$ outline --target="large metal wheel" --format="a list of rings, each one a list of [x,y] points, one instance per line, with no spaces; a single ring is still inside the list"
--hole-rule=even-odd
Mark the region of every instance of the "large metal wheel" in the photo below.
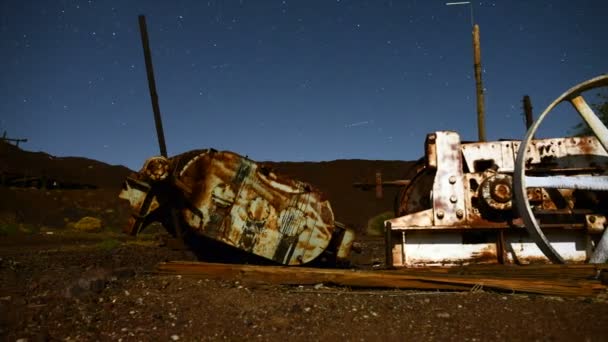
[[[608,74],[586,81],[568,90],[552,103],[546,109],[529,129],[518,151],[514,173],[514,193],[518,210],[528,232],[548,259],[555,263],[564,263],[562,256],[553,248],[537,222],[527,196],[527,188],[533,187],[565,189],[577,189],[603,191],[608,191],[608,175],[581,175],[567,176],[563,175],[547,176],[526,176],[526,154],[537,130],[544,119],[557,105],[563,102],[570,102],[577,112],[590,128],[605,150],[608,151],[608,129],[587,103],[581,94],[585,91],[604,86],[608,86]],[[596,246],[589,260],[590,263],[604,263],[608,258],[608,229],[606,229]]]

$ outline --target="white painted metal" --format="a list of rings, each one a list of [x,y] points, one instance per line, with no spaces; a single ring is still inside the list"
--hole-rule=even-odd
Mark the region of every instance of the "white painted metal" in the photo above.
[[[393,245],[393,265],[401,267],[453,266],[486,263],[495,263],[497,258],[497,243],[463,243],[462,233],[454,231],[446,232],[419,231],[402,231],[402,239]],[[531,238],[527,236],[525,231],[512,231],[505,234],[507,262],[520,264],[541,263],[550,263],[550,261]],[[574,235],[561,230],[547,234],[551,244],[563,257],[566,261],[576,263],[584,262],[587,257],[588,243],[584,234]]]

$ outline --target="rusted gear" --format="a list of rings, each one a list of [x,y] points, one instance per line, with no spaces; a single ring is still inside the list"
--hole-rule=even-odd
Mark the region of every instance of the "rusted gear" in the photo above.
[[[155,182],[164,180],[168,177],[169,173],[169,161],[167,158],[161,156],[149,158],[143,169],[145,176],[150,180]]]
[[[433,187],[435,175],[434,171],[427,168],[421,168],[412,179],[409,185],[403,188],[398,195],[395,202],[395,217],[403,216],[412,213],[432,208],[431,194]]]
[[[505,174],[496,174],[489,177],[482,182],[480,189],[481,197],[486,205],[493,209],[503,211],[512,209],[512,177]]]

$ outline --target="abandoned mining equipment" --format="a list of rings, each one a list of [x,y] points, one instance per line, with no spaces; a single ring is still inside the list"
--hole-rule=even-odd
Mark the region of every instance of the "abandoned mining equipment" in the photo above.
[[[134,212],[125,231],[135,235],[151,222],[158,221],[174,236],[182,237],[188,244],[193,236],[211,239],[280,264],[299,265],[321,260],[332,263],[347,261],[354,238],[354,232],[335,221],[330,204],[321,193],[310,185],[276,174],[270,169],[232,152],[208,149],[190,152],[170,158],[154,157],[147,160],[140,172],[129,177],[124,184],[120,197],[129,200]]]
[[[223,261],[239,261],[268,262],[289,265],[314,264],[333,265],[347,263],[354,239],[354,232],[334,220],[334,215],[330,205],[322,193],[310,185],[275,173],[269,168],[235,153],[210,149],[191,151],[168,159],[154,78],[145,17],[138,16],[151,98],[161,156],[149,158],[139,172],[128,177],[119,196],[129,201],[134,212],[125,230],[130,234],[136,235],[152,222],[161,222],[167,231],[175,237],[184,241],[197,254]],[[251,261],[251,256],[262,257]]]
[[[443,131],[430,134],[426,137],[424,166],[401,191],[396,206],[396,218],[385,221],[386,258],[388,266],[403,266],[460,265],[478,263],[605,263],[608,256],[608,235],[606,231],[608,212],[608,130],[585,101],[581,93],[595,88],[608,86],[608,75],[602,75],[573,87],[550,104],[528,131],[523,141],[512,140],[463,143],[456,132]],[[561,102],[570,102],[596,136],[589,136],[543,139],[534,138],[540,123]]]

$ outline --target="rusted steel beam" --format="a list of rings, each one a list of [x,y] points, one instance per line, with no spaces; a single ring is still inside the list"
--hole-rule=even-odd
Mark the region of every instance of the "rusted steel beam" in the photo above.
[[[160,152],[163,157],[167,157],[167,151],[164,134],[160,110],[158,100],[158,96],[156,88],[151,55],[150,51],[148,35],[145,16],[141,15],[139,17],[139,23],[140,31],[146,66],[148,83],[154,115],[155,123],[157,132],[157,136],[159,144]]]
[[[540,279],[530,278],[519,278],[494,275],[472,275],[464,276],[459,274],[424,271],[415,269],[410,273],[406,270],[394,271],[360,271],[341,269],[324,269],[299,267],[295,268],[282,266],[261,266],[191,262],[170,262],[158,264],[157,269],[161,274],[179,274],[185,276],[189,276],[222,279],[238,279],[245,282],[293,285],[309,285],[321,283],[329,283],[344,286],[372,288],[390,288],[413,289],[442,290],[460,290],[465,291],[480,287],[497,290],[566,296],[594,296],[606,290],[606,286],[597,280],[576,279],[562,279],[554,276]],[[560,268],[562,273],[567,273],[568,268]]]

